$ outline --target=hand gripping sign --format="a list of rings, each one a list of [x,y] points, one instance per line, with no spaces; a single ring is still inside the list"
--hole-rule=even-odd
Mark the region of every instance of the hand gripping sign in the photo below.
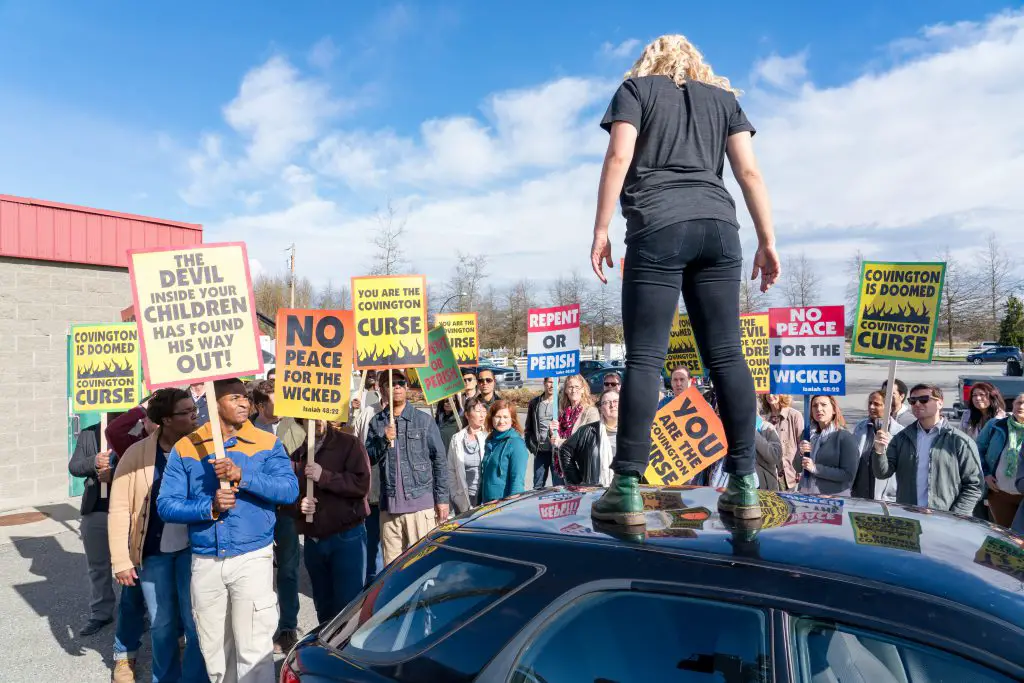
[[[897,263],[863,262],[852,348],[853,354],[871,357],[930,363],[938,327],[939,309],[944,281],[945,263]]]
[[[570,376],[579,373],[580,339],[580,305],[572,305],[528,310],[527,339],[528,362],[527,367],[527,378],[561,377]]]
[[[727,445],[721,421],[696,387],[691,386],[656,413],[651,432],[651,458],[644,477],[652,485],[684,485],[697,474],[726,455]]]
[[[357,368],[364,370],[427,366],[426,283],[423,275],[401,275],[397,276],[369,276],[352,278],[353,309],[355,330],[355,360]]]
[[[845,315],[843,306],[811,307],[773,308],[769,310],[770,339],[769,344],[771,377],[769,390],[774,394],[818,395],[845,395]]]
[[[224,243],[185,248],[166,248],[154,250],[133,250],[129,252],[129,267],[147,384],[150,390],[262,373],[263,365],[246,251],[244,243]]]

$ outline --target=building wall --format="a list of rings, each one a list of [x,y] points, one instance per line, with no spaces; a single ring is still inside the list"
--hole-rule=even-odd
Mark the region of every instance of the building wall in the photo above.
[[[0,510],[65,500],[68,496],[67,445],[66,336],[72,323],[119,322],[121,310],[132,302],[127,269],[5,257],[0,257],[0,384],[4,389],[4,409],[0,411]]]

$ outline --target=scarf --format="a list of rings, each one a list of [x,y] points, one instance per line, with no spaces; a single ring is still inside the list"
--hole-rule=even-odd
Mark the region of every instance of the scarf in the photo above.
[[[570,406],[564,409],[561,413],[558,420],[558,425],[559,437],[567,439],[572,435],[573,427],[585,408],[582,402],[576,406]]]
[[[1016,476],[1021,445],[1024,441],[1024,424],[1017,422],[1015,418],[1011,415],[1007,420],[1007,427],[1008,431],[1006,451],[1007,456],[1006,461],[1005,473],[1008,478],[1012,479]]]
[[[600,473],[598,485],[606,487],[610,485],[613,473],[610,466],[613,459],[611,440],[603,423],[598,423]]]

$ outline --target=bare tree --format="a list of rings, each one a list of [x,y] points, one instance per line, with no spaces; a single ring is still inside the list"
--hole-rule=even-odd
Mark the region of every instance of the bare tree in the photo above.
[[[847,259],[844,269],[847,283],[845,289],[847,326],[852,328],[856,320],[857,308],[861,283],[862,270],[865,259],[862,251],[859,249]]]
[[[744,267],[742,273],[740,289],[740,313],[746,313],[765,312],[771,303],[771,290],[768,292],[761,292],[760,287],[760,279],[754,280],[749,280],[749,275],[751,268]]]
[[[621,341],[622,337],[620,292],[618,288],[606,285],[598,285],[591,288],[582,310],[582,317],[590,329],[593,343],[603,348],[607,343],[617,343]]]
[[[405,233],[406,223],[405,217],[400,219],[389,200],[384,210],[378,210],[375,217],[377,227],[374,237],[374,245],[377,251],[371,271],[372,275],[391,275],[400,274],[407,265],[403,250],[402,239]]]
[[[479,304],[482,297],[487,274],[487,255],[477,255],[456,251],[456,264],[449,279],[444,288],[443,292],[446,298],[457,297],[456,309],[448,309],[469,312],[478,311]]]
[[[996,339],[999,332],[1000,322],[999,313],[1003,308],[1008,297],[1016,287],[1013,278],[1013,266],[1007,250],[999,242],[994,232],[990,232],[986,238],[985,245],[980,254],[980,271],[979,275],[986,303],[990,309],[990,315],[986,321],[986,326],[990,332],[986,335],[988,339]]]
[[[490,349],[501,345],[503,314],[500,304],[500,297],[494,286],[489,286],[480,292],[479,301],[477,305],[479,342],[480,348]]]
[[[784,295],[789,306],[810,306],[816,303],[816,299],[820,293],[820,278],[813,264],[807,257],[805,252],[801,252],[797,257],[786,258],[786,265],[783,269],[782,286]]]
[[[952,349],[955,341],[965,330],[974,327],[978,320],[978,308],[986,303],[987,292],[981,279],[955,258],[947,247],[938,260],[946,262],[946,269],[940,308],[940,322],[947,338],[948,347]]]
[[[347,310],[351,309],[351,291],[350,286],[346,284],[336,288],[332,285],[334,284],[329,280],[325,287],[316,294],[315,301],[316,308],[326,310]]]
[[[504,299],[505,303],[502,345],[514,353],[526,346],[526,326],[528,310],[534,303],[533,284],[529,279],[524,278],[511,285],[506,292]]]
[[[552,306],[566,306],[574,304],[582,304],[588,295],[590,288],[580,275],[579,271],[574,269],[569,277],[559,276],[549,287],[549,294]]]
[[[289,276],[284,274],[261,274],[254,279],[253,287],[257,311],[276,321],[277,311],[282,308],[290,308],[291,299],[290,280]],[[300,277],[296,279],[295,288],[295,308],[310,308],[314,300],[314,289],[309,279]],[[264,333],[271,334],[274,332],[269,327],[261,323],[261,328]]]

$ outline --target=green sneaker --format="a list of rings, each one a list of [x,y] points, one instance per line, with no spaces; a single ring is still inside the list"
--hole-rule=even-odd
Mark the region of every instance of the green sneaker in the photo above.
[[[635,474],[615,474],[609,486],[601,498],[593,503],[591,511],[593,519],[628,526],[645,525],[645,518],[642,498],[639,491],[640,476]]]
[[[757,477],[753,474],[743,475],[744,476],[729,475],[729,481],[725,492],[721,494],[718,503],[718,509],[720,513],[729,514],[738,519],[760,519],[762,515],[758,495]]]

